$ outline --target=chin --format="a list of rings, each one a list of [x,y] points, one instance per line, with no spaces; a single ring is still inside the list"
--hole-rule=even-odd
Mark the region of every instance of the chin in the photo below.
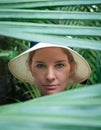
[[[45,95],[50,95],[62,92],[63,91],[50,91],[44,94]]]

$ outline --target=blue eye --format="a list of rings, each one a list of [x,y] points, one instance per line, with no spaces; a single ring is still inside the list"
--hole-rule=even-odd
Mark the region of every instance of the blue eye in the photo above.
[[[64,64],[60,63],[58,64],[56,64],[56,68],[60,68],[64,67]]]
[[[47,67],[43,64],[37,64],[36,67],[40,69]]]

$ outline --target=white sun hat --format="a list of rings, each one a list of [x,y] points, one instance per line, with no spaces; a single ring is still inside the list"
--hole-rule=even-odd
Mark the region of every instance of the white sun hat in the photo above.
[[[45,43],[41,42],[39,43],[22,53],[10,61],[9,60],[8,66],[10,71],[13,75],[14,76],[18,79],[24,82],[26,82],[34,84],[34,78],[31,73],[29,69],[27,61],[28,61],[29,53],[33,51],[35,51],[42,48],[53,47],[59,47],[67,49],[72,55],[73,56],[75,61],[77,65],[74,76],[71,76],[73,77],[69,79],[68,84],[68,85],[72,85],[83,82],[84,81],[89,77],[91,73],[91,69],[88,63],[87,62],[80,54],[68,47],[56,44],[49,43]]]

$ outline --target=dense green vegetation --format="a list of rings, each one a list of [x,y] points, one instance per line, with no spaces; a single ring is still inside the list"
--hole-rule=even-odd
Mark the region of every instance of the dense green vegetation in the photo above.
[[[15,0],[0,0],[0,105],[24,101],[31,99],[35,99],[24,103],[19,103],[5,106],[1,106],[0,110],[2,114],[0,118],[0,128],[5,130],[18,129],[33,129],[33,127],[38,130],[52,129],[71,130],[77,129],[84,130],[88,129],[92,130],[96,130],[101,129],[101,102],[100,104],[101,96],[101,88],[100,90],[101,82],[101,19],[101,0],[84,0],[86,1],[78,0],[77,1],[71,0]],[[69,46],[83,55],[90,65],[92,70],[92,73],[87,82],[68,87],[67,89],[68,91],[63,93],[49,96],[42,98],[34,98],[41,96],[37,89],[33,85],[24,83],[14,78],[10,73],[7,65],[8,61],[30,47],[29,41],[41,42],[39,41],[56,43]],[[78,95],[78,99],[76,99],[76,95]],[[90,97],[86,96],[92,94]],[[28,123],[24,124],[26,120]],[[81,97],[85,94],[84,98]],[[4,125],[7,123],[9,125]],[[74,98],[72,99],[73,94]],[[76,88],[76,90],[73,89]]]

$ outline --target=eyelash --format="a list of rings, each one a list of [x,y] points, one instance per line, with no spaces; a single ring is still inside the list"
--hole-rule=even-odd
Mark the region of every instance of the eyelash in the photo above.
[[[42,69],[40,68],[44,68],[47,67],[43,64],[37,64],[36,67]]]
[[[36,67],[40,69],[46,68],[47,66],[43,64],[37,64]],[[64,64],[60,63],[59,63],[55,65],[56,68],[60,68],[64,67]]]
[[[57,67],[55,68],[60,68],[64,67],[64,64],[60,63],[55,65]]]

